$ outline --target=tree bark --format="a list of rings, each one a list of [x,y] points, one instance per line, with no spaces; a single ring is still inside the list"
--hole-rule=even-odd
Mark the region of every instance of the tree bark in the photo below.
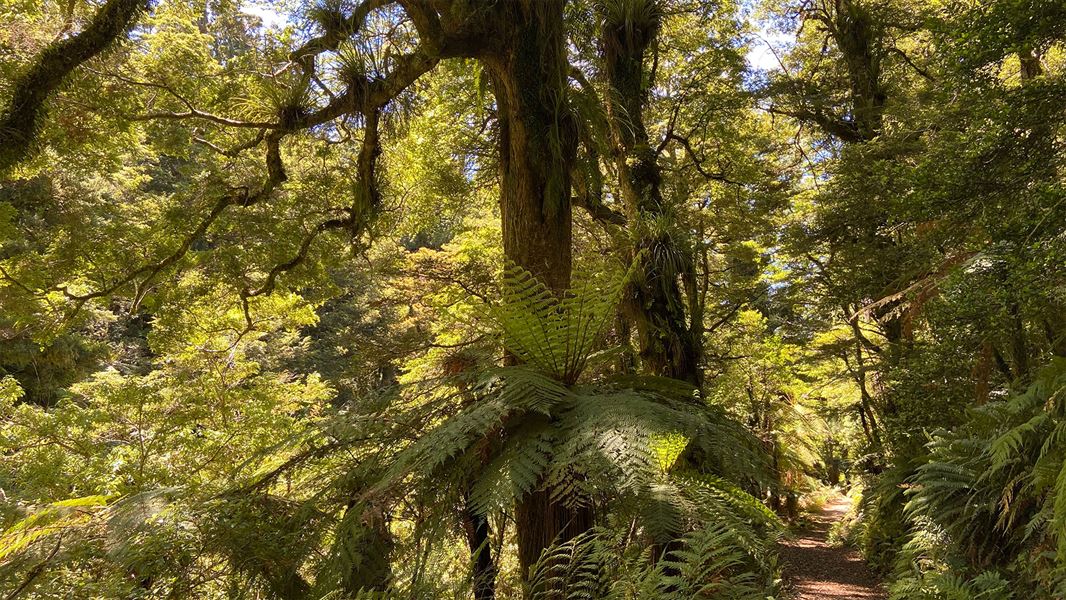
[[[491,78],[498,112],[501,194],[500,202],[504,251],[508,259],[531,273],[558,294],[569,288],[571,272],[571,169],[576,156],[577,130],[567,102],[568,67],[563,22],[564,0],[517,0],[493,4],[487,17],[493,20],[495,44],[479,56]],[[542,487],[517,502],[515,513],[519,560],[524,579],[548,546],[569,540],[593,526],[593,512],[589,506],[572,507],[553,497],[551,490]]]
[[[1043,74],[1043,66],[1041,62],[1039,54],[1031,48],[1025,48],[1018,53],[1020,64],[1020,72],[1022,81],[1028,81],[1040,76]]]
[[[571,270],[571,169],[576,153],[577,134],[576,125],[567,105],[567,65],[563,24],[563,0],[529,0],[522,2],[504,2],[496,6],[499,34],[506,42],[482,58],[492,80],[498,110],[503,244],[506,257],[536,276],[551,289],[560,292],[569,287]]]
[[[361,560],[349,565],[347,570],[340,573],[343,589],[350,594],[356,594],[360,591],[385,591],[392,579],[391,558],[395,542],[389,528],[389,515],[386,507],[352,499],[347,506],[343,520],[356,520],[358,524],[358,539],[346,541],[350,548],[360,552]],[[311,597],[309,593],[302,597]]]
[[[472,504],[470,496],[474,481],[474,476],[469,476],[461,483],[463,504],[460,510],[459,519],[468,543],[471,559],[473,593],[475,600],[495,600],[495,583],[498,572],[490,541],[492,531],[487,515],[478,512]],[[477,450],[482,470],[487,465],[493,453],[494,440],[491,435],[482,439]],[[471,365],[465,357],[458,357],[447,370],[451,376],[466,372]],[[468,385],[460,380],[459,386],[464,405],[469,406],[477,402],[477,396]]]
[[[866,6],[855,0],[837,0],[830,31],[843,57],[848,71],[854,126],[862,141],[869,141],[880,135],[883,127],[883,118],[887,95],[882,81],[883,33]]]
[[[634,248],[634,259],[638,262],[636,274],[626,287],[625,310],[636,326],[644,370],[652,374],[683,380],[697,386],[701,385],[700,364],[702,326],[695,323],[690,327],[686,321],[684,296],[678,282],[683,270],[691,267],[691,259],[661,227],[649,227],[649,223],[669,217],[670,212],[664,201],[661,188],[662,176],[657,154],[650,144],[643,114],[651,81],[644,67],[645,57],[659,30],[659,16],[653,12],[608,9],[603,12],[603,33],[601,41],[605,71],[610,87],[607,104],[612,137],[616,143],[615,163],[620,175],[620,186],[629,224],[640,232]]]

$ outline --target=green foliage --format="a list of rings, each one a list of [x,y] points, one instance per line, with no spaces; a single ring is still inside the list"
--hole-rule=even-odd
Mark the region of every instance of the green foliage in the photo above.
[[[103,496],[87,496],[53,503],[35,512],[8,528],[0,537],[0,561],[24,549],[42,537],[60,534],[64,529],[75,527],[89,520],[91,515],[83,509],[99,507],[106,504],[107,498]]]
[[[384,480],[392,485],[413,474],[415,485],[472,478],[468,505],[483,515],[505,513],[520,499],[536,490],[547,489],[555,500],[574,505],[596,504],[614,519],[631,518],[642,538],[664,544],[681,532],[714,523],[713,533],[684,538],[689,550],[680,550],[644,575],[649,580],[633,584],[642,589],[672,589],[668,573],[677,568],[688,578],[689,593],[701,586],[699,576],[719,575],[739,566],[758,566],[768,578],[772,570],[765,539],[778,521],[760,502],[719,476],[678,472],[674,464],[662,464],[663,440],[678,438],[703,450],[707,465],[715,465],[721,475],[735,479],[752,476],[764,468],[757,442],[723,412],[692,404],[692,390],[679,383],[646,377],[621,377],[583,383],[575,382],[599,338],[603,311],[614,303],[598,299],[603,290],[586,284],[556,299],[528,274],[514,267],[505,274],[503,286],[521,289],[523,293],[504,294],[501,304],[487,308],[495,323],[500,326],[506,348],[530,360],[528,365],[492,369],[470,388],[460,409],[401,452]],[[573,539],[548,550],[530,582],[531,589],[552,590],[561,585],[575,593],[590,593],[612,578],[597,564],[618,564],[605,558],[601,531]],[[754,575],[737,572],[720,582],[723,590],[763,590]],[[494,448],[485,440],[502,439]]]
[[[760,563],[738,546],[733,531],[716,524],[708,524],[688,533],[661,560],[651,563],[608,530],[592,530],[564,544],[554,546],[546,551],[536,566],[530,581],[532,598],[662,599],[687,598],[706,596],[736,599],[766,599],[774,587],[768,566]]]
[[[486,308],[494,328],[501,332],[503,345],[523,363],[539,370],[565,385],[576,383],[585,368],[602,331],[611,318],[613,309],[618,302],[624,277],[610,274],[604,277],[578,276],[579,286],[559,296],[554,293],[530,273],[516,266],[511,266],[504,274],[501,286],[501,302]]]
[[[953,432],[939,432],[929,444],[929,457],[916,470],[906,506],[914,527],[898,561],[901,577],[895,588],[901,596],[912,591],[932,598],[959,597],[967,593],[999,598],[1024,589],[1027,597],[1053,597],[1063,585],[1059,568],[1046,570],[1056,548],[1061,552],[1063,535],[1059,480],[1063,453],[1055,433],[1061,409],[1061,395],[1066,386],[1066,361],[1058,357],[1040,373],[1028,388],[1008,399],[976,409],[968,424]],[[1026,574],[1021,580],[1003,578],[1010,572]]]
[[[1010,587],[1010,583],[994,572],[985,572],[969,580],[965,580],[959,576],[934,572],[925,572],[920,579],[903,578],[893,584],[889,597],[893,600],[915,599],[926,600],[968,600],[973,599],[996,600],[1010,600],[1016,597]]]
[[[509,2],[232,2],[28,2],[0,2],[0,117],[30,115],[0,133],[23,135],[0,154],[0,530],[0,593],[9,598],[445,598],[494,597],[757,598],[778,593],[773,543],[780,526],[817,487],[861,485],[863,494],[844,535],[887,575],[895,598],[1053,598],[1066,596],[1066,365],[1066,150],[1066,16],[1056,0],[964,2],[899,0],[570,0],[519,11]],[[549,505],[589,517],[592,529],[564,533],[529,573],[523,510],[543,493]],[[524,266],[545,261],[555,290],[507,261],[521,256]],[[647,374],[672,373],[695,386]]]

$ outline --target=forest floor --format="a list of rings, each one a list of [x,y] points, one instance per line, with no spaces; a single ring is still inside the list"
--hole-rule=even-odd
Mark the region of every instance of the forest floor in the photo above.
[[[780,553],[789,588],[793,593],[794,600],[882,600],[887,597],[877,578],[855,550],[845,547],[835,547],[828,544],[827,540],[831,526],[847,513],[850,504],[846,498],[839,497],[830,501],[817,513],[810,516],[810,523],[781,544]]]

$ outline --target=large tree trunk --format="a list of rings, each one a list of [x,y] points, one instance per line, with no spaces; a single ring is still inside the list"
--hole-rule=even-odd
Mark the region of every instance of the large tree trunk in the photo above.
[[[636,323],[642,361],[645,372],[683,380],[698,386],[701,382],[699,363],[701,351],[702,329],[699,324],[687,325],[684,307],[685,301],[678,281],[683,270],[691,267],[691,260],[662,227],[648,227],[649,223],[670,216],[661,192],[661,172],[656,151],[650,145],[643,114],[651,81],[644,68],[645,55],[660,29],[657,14],[638,11],[606,9],[604,13],[602,46],[606,74],[611,88],[607,95],[612,136],[618,148],[615,163],[620,175],[620,185],[629,223],[639,232],[633,255],[638,262],[636,274],[626,287],[626,314]]]
[[[570,172],[576,154],[577,132],[567,102],[568,67],[563,24],[563,0],[515,0],[498,3],[491,7],[496,45],[480,57],[492,80],[498,112],[503,242],[506,257],[531,273],[559,294],[569,286],[571,271],[571,233]],[[573,508],[551,498],[551,490],[540,489],[519,500],[515,512],[519,559],[524,578],[545,549],[554,543],[567,541],[592,526],[593,516],[590,507]]]
[[[699,387],[701,383],[702,324],[694,322],[689,326],[686,320],[685,301],[679,282],[683,271],[692,268],[692,259],[670,236],[667,227],[651,227],[651,223],[671,216],[661,191],[662,176],[656,150],[651,147],[643,114],[652,82],[644,67],[645,55],[658,34],[660,23],[657,11],[632,10],[621,4],[613,7],[605,6],[601,14],[603,21],[601,44],[608,83],[607,104],[611,135],[616,146],[615,164],[619,174],[621,192],[630,228],[636,233],[633,254],[636,265],[634,276],[626,283],[623,310],[636,326],[642,369],[648,373],[682,380]],[[673,531],[672,538],[654,546],[652,554],[657,559],[682,550],[681,531]],[[699,458],[686,453],[686,462],[699,462]],[[677,571],[668,565],[665,572],[675,576]]]
[[[571,267],[571,237],[570,170],[576,154],[576,127],[567,105],[567,66],[564,42],[562,0],[531,0],[527,2],[504,2],[496,9],[504,44],[484,59],[492,80],[498,110],[501,184],[501,208],[504,252],[509,259],[538,277],[551,289],[561,291],[569,286]]]
[[[883,38],[884,33],[867,6],[857,0],[836,0],[833,21],[829,29],[843,57],[848,71],[852,108],[852,118],[859,137],[863,141],[869,141],[880,135],[883,127],[883,118],[887,97],[882,78]]]

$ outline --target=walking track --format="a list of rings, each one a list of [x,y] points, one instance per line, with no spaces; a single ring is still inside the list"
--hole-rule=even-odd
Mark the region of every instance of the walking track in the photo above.
[[[877,579],[858,553],[850,548],[829,546],[827,542],[828,533],[833,523],[841,519],[848,510],[848,500],[839,497],[826,505],[818,514],[814,515],[812,524],[797,532],[794,537],[783,542],[780,549],[784,570],[795,600],[884,600],[886,596]]]

